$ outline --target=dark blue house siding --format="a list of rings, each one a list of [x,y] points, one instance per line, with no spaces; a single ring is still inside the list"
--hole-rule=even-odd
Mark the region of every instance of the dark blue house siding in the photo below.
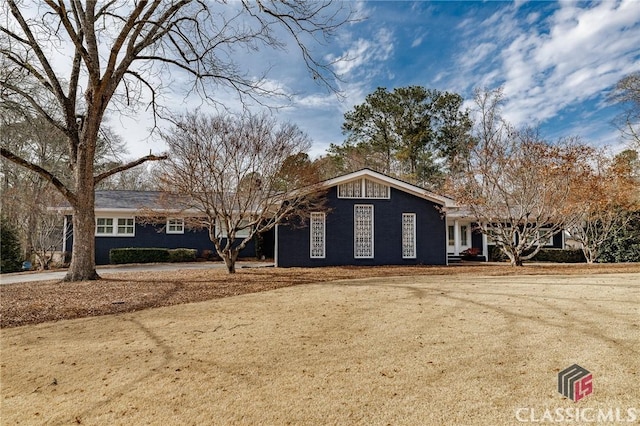
[[[165,248],[170,249],[181,248],[198,249],[198,255],[202,254],[203,250],[210,250],[215,252],[215,248],[213,244],[209,239],[207,230],[185,230],[184,234],[168,234],[157,227],[149,224],[143,225],[136,223],[135,228],[135,236],[131,237],[119,236],[95,236],[96,263],[98,265],[110,264],[109,253],[112,248]],[[254,242],[252,239],[240,253],[240,258],[253,257],[256,255]],[[71,252],[73,244],[73,238],[70,232],[70,236],[67,241],[66,250]],[[70,216],[67,223],[71,224]]]
[[[303,227],[283,224],[278,227],[277,238],[277,250],[278,266],[285,267],[332,266],[349,265],[414,265],[418,264],[437,265],[446,264],[446,223],[438,208],[437,204],[391,187],[390,199],[338,199],[337,194],[337,187],[331,187],[327,194],[327,206],[330,210],[326,217],[326,240],[325,259],[310,258],[310,231],[308,225]],[[362,259],[354,257],[354,208],[356,204],[374,205],[374,258]],[[416,259],[402,259],[402,213],[416,213]]]

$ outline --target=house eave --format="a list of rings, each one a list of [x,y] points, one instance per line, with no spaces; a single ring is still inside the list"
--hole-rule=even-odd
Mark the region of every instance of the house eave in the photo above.
[[[384,184],[438,204],[444,207],[455,207],[454,200],[433,193],[417,186],[390,176],[366,168],[360,170],[324,181],[320,184],[324,187],[328,188],[357,179],[365,177],[373,181]]]

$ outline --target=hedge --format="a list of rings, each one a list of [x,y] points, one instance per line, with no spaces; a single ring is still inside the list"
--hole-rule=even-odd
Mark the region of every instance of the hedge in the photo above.
[[[177,248],[179,249],[172,249],[168,250],[169,254],[169,262],[191,262],[196,261],[197,257],[197,249]]]
[[[142,263],[169,262],[170,257],[169,250],[164,248],[116,248],[109,251],[110,263],[115,264]]]
[[[581,249],[568,249],[546,248],[542,248],[529,262],[533,261],[538,262],[569,263],[580,263],[587,262]],[[508,260],[507,256],[496,246],[492,245],[489,248],[490,257],[489,260],[498,262]]]
[[[561,249],[543,248],[530,260],[532,261],[562,263],[580,263],[587,262],[581,249]]]
[[[110,258],[110,263],[115,264],[142,263],[182,262],[189,262],[196,261],[197,255],[197,250],[184,248],[173,249],[159,248],[118,248],[111,249],[109,254]]]

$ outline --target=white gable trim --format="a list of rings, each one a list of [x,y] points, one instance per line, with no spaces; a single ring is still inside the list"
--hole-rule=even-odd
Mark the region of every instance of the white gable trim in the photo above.
[[[394,188],[428,200],[446,207],[451,207],[455,206],[454,200],[438,195],[412,184],[400,180],[374,171],[370,169],[361,169],[361,170],[344,175],[322,182],[322,186],[327,187],[331,187],[357,179],[366,178],[376,182],[388,185]]]

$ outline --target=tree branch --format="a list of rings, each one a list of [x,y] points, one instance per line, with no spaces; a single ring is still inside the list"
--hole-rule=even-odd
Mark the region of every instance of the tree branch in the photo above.
[[[40,166],[31,162],[25,160],[5,148],[0,148],[0,155],[5,158],[17,164],[37,173],[57,188],[62,194],[72,205],[76,205],[76,195],[70,190],[55,176],[52,173]]]
[[[148,161],[158,161],[167,159],[169,157],[166,155],[162,155],[158,156],[154,155],[148,155],[139,159],[123,165],[116,167],[98,175],[94,177],[94,184],[96,184],[112,175],[132,168],[144,163]]]

